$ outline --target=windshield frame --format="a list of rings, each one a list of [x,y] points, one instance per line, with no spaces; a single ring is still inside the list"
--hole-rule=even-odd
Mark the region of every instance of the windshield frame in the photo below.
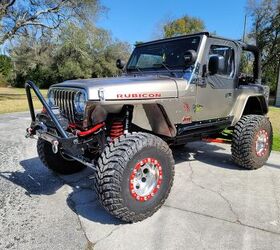
[[[179,72],[183,72],[194,66],[197,63],[195,62],[191,65],[187,67],[183,67],[183,64],[181,67],[173,68],[171,67],[168,71],[165,67],[153,68],[141,68],[135,67],[135,69],[128,69],[128,65],[130,64],[133,59],[133,56],[136,49],[142,47],[147,47],[153,45],[170,42],[175,41],[188,39],[197,37],[198,39],[199,37],[199,41],[196,53],[199,54],[199,50],[200,51],[203,38],[203,35],[194,34],[194,35],[176,37],[159,40],[152,42],[144,43],[136,46],[131,55],[126,65],[125,70],[127,74],[141,74],[158,73],[158,72],[162,73]]]

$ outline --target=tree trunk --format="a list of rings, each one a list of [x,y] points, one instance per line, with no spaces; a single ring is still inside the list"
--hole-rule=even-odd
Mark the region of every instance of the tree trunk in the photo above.
[[[278,79],[277,90],[276,97],[276,101],[275,105],[278,107],[280,107],[280,64],[279,62],[278,73]]]

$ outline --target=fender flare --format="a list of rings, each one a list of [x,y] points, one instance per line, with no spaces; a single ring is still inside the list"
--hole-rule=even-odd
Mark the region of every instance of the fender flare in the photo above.
[[[137,105],[134,105],[133,118],[132,123],[133,123],[143,129],[151,131],[156,134],[168,137],[175,137],[177,132],[176,128],[175,127],[170,121],[162,105],[158,104],[141,104]]]
[[[233,118],[232,122],[232,126],[234,126],[241,118],[244,114],[246,112],[250,112],[245,114],[259,114],[264,115],[268,113],[268,105],[264,96],[262,95],[242,95],[237,98],[237,99],[235,104],[232,110],[231,115]],[[249,110],[248,105],[252,105],[254,103],[256,104],[260,107],[254,107],[254,110]]]

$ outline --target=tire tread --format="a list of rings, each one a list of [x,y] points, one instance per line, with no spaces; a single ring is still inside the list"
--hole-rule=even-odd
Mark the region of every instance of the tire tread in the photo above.
[[[98,161],[95,184],[95,189],[99,200],[106,210],[115,217],[127,222],[135,222],[143,220],[151,216],[162,206],[169,194],[173,183],[174,173],[174,160],[171,151],[166,143],[156,136],[144,133],[129,133],[118,138],[105,148]],[[137,152],[146,147],[150,147],[155,146],[160,150],[166,153],[172,166],[172,176],[169,187],[164,197],[156,207],[152,211],[148,211],[144,213],[137,214],[124,205],[121,196],[121,186],[122,176],[127,163]]]

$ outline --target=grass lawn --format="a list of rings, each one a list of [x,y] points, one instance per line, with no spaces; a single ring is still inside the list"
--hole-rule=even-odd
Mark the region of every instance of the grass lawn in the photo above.
[[[29,110],[28,109],[28,104],[24,88],[1,88],[0,86],[0,114],[7,113],[25,111]],[[32,96],[34,96],[33,100],[35,109],[40,109],[42,106],[36,96],[32,92]],[[41,90],[42,93],[45,97],[47,93],[47,90]]]
[[[21,88],[0,88],[0,114],[7,113],[25,111],[29,110],[28,109],[28,105],[25,92],[25,89]],[[274,150],[280,151],[280,108],[270,107],[270,110],[268,115],[272,123],[273,128],[274,132],[273,149]],[[42,106],[36,96],[34,99],[33,97],[34,105],[35,109],[39,109],[43,107]],[[47,90],[41,90],[42,93],[45,97],[47,94]],[[33,96],[35,96],[34,93]]]
[[[280,108],[272,107],[271,106],[269,110],[270,110],[268,115],[272,124],[274,133],[273,146],[273,150],[280,151]]]

